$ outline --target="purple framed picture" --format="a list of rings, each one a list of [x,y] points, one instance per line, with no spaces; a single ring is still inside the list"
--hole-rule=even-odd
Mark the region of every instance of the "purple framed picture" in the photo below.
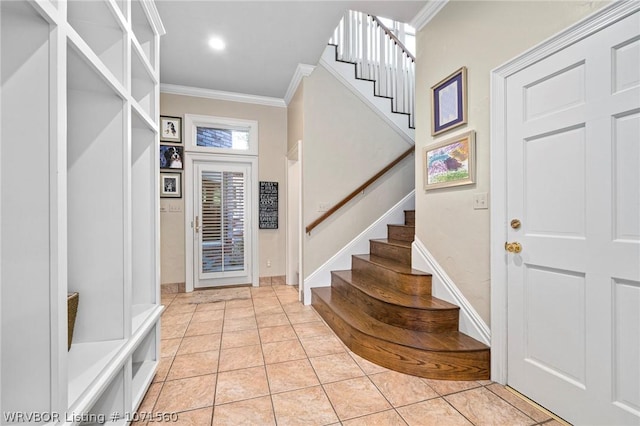
[[[434,136],[467,123],[467,89],[466,85],[467,75],[467,71],[466,67],[462,67],[439,82],[431,88],[432,92],[432,130],[431,134]]]

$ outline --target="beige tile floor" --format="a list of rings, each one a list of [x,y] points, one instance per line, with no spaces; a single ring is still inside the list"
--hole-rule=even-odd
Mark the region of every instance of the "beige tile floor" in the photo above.
[[[138,413],[176,413],[179,425],[511,425],[560,425],[557,421],[518,397],[502,386],[488,381],[467,381],[461,382],[430,380],[398,373],[368,362],[347,349],[313,309],[298,302],[296,288],[283,285],[263,286],[256,288],[242,287],[162,295],[163,303],[166,307],[162,317],[161,359],[157,374],[142,403]]]

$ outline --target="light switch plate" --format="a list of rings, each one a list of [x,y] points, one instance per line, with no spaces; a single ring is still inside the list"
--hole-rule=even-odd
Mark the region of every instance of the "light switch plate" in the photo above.
[[[486,193],[476,193],[475,195],[474,193],[473,204],[473,208],[477,210],[478,209],[488,209],[488,194]]]

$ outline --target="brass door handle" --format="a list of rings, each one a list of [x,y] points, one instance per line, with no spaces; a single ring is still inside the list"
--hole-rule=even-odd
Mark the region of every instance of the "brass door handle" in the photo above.
[[[522,250],[522,246],[520,243],[516,242],[511,242],[513,243],[506,242],[505,245],[505,250],[511,253],[520,253]]]

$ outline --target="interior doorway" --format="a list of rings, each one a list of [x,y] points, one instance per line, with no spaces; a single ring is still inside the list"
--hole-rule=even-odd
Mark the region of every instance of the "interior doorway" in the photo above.
[[[301,240],[302,234],[302,173],[301,150],[302,143],[299,140],[289,152],[286,159],[287,165],[287,250],[286,283],[290,285],[299,285],[299,300],[303,300],[302,251],[302,245]]]
[[[640,6],[621,2],[605,8],[575,26],[508,63],[493,72],[492,197],[494,201],[492,215],[492,379],[507,384],[573,424],[637,424],[640,420],[640,325],[638,307],[640,297],[640,200],[637,183],[640,179],[640,62]]]

